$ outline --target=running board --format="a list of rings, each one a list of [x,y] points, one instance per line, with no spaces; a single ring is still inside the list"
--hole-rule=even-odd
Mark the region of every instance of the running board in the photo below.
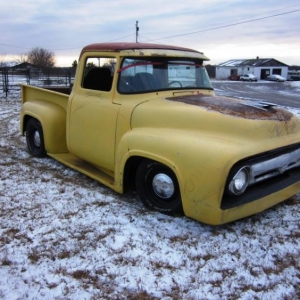
[[[62,163],[69,167],[78,171],[113,189],[115,189],[114,180],[114,178],[103,171],[97,168],[75,156],[74,155],[69,153],[65,153],[55,154],[47,153],[49,156]]]

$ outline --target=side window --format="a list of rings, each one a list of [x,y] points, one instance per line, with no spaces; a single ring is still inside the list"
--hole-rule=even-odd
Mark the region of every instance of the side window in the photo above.
[[[108,57],[90,57],[86,59],[83,77],[82,86],[83,88],[87,89],[103,91],[110,91],[112,86],[114,70],[115,70],[116,58]]]

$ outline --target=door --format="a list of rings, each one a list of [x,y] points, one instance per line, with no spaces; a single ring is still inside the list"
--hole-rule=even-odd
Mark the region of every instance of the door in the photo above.
[[[112,87],[113,78],[111,69],[107,67],[98,67],[92,66],[89,71],[85,71],[84,79],[82,81],[82,86],[74,96],[69,112],[70,114],[69,120],[68,135],[69,148],[71,153],[97,167],[103,168],[110,171],[114,170],[115,139],[116,123],[118,112],[120,106],[117,104],[113,104],[112,99],[113,96]]]
[[[270,69],[261,69],[261,72],[260,79],[266,79],[268,75],[269,77],[270,74]]]

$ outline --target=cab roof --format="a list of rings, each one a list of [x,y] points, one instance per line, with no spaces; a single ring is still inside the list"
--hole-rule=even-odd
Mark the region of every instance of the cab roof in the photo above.
[[[207,59],[202,52],[197,51],[193,49],[169,45],[156,44],[152,43],[136,43],[121,42],[117,43],[97,43],[88,45],[83,48],[80,55],[81,57],[83,53],[87,52],[102,51],[119,52],[123,51],[146,50],[157,50],[161,51],[166,50],[188,52],[202,55],[204,59]]]

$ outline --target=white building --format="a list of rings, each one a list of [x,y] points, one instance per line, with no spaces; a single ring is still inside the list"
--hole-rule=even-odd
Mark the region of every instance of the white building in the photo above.
[[[261,59],[257,57],[256,59],[248,59],[230,60],[220,64],[216,66],[216,79],[226,79],[230,78],[235,80],[237,76],[244,74],[251,74],[255,75],[259,79],[266,79],[270,75],[275,74],[280,75],[287,78],[288,74],[288,65],[285,64],[272,58]]]

